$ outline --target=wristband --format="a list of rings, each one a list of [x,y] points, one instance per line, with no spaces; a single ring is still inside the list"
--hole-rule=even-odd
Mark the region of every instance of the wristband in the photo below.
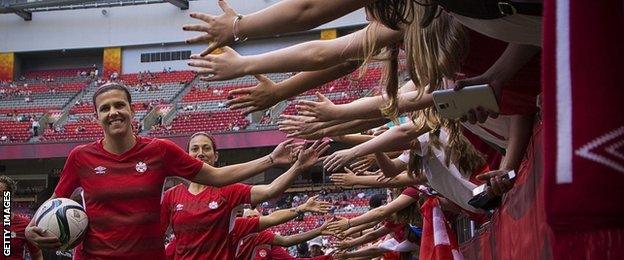
[[[233,22],[233,33],[234,41],[237,42],[243,42],[247,40],[249,38],[247,37],[242,37],[244,38],[239,37],[238,23],[243,17],[243,15],[239,14],[237,14]]]

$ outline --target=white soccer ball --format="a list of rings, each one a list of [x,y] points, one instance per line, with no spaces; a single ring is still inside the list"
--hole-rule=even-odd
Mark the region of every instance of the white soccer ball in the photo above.
[[[88,224],[88,219],[83,207],[75,201],[64,198],[56,198],[43,203],[34,215],[35,225],[57,236],[62,245],[60,249],[64,251],[74,248],[77,245],[83,240]]]

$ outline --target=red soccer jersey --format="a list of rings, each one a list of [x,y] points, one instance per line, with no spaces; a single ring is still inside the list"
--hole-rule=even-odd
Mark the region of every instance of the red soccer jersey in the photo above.
[[[228,235],[233,230],[236,213],[236,208],[242,204],[249,204],[251,200],[251,186],[243,184],[233,184],[221,188],[209,187],[196,195],[191,194],[185,186],[181,184],[165,192],[162,204],[161,220],[171,224],[176,240],[175,259],[233,259],[234,256],[228,245]],[[161,231],[165,228],[163,224]]]
[[[301,260],[305,259],[312,260],[332,260],[334,256],[330,255],[319,256],[311,258],[298,258],[294,257],[288,253],[284,247],[277,246],[261,245],[256,250],[256,254],[253,260]]]
[[[264,247],[269,248],[267,245],[270,245],[273,241],[276,235],[270,231],[266,230],[258,233],[251,234],[242,238],[239,243],[236,252],[236,259],[252,259],[252,256],[256,256],[259,250]]]
[[[125,153],[118,155],[110,153],[103,148],[101,140],[76,147],[69,155],[55,191],[56,197],[69,197],[77,187],[82,187],[84,191],[85,210],[89,219],[89,223],[82,249],[82,253],[85,259],[164,259],[163,236],[160,230],[160,202],[163,183],[166,177],[172,175],[192,179],[203,166],[202,162],[190,156],[183,150],[172,142],[167,140],[147,138],[137,136],[135,146]]]
[[[4,256],[4,254],[0,254],[0,259],[15,260],[20,259],[24,259],[24,254],[26,247],[32,256],[35,252],[39,252],[39,248],[34,245],[25,239],[25,229],[31,220],[28,217],[15,214],[11,214],[11,226],[7,229],[10,231],[11,253],[9,256]]]

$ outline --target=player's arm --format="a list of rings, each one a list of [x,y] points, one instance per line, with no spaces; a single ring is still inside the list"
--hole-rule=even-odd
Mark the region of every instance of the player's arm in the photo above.
[[[389,203],[383,206],[378,207],[359,216],[351,219],[341,219],[333,222],[328,225],[328,230],[335,232],[341,232],[350,228],[351,227],[361,225],[369,222],[376,221],[380,221],[388,217],[392,214],[401,210],[416,202],[416,199],[406,195],[402,194],[395,199]]]
[[[56,236],[45,230],[35,225],[35,218],[32,218],[25,230],[25,235],[27,240],[32,243],[38,248],[51,249],[58,249],[61,245],[60,240]],[[47,200],[53,199],[58,197],[53,193],[51,197]]]
[[[259,82],[256,86],[246,88],[236,89],[229,92],[230,95],[242,95],[226,102],[231,110],[246,108],[244,114],[267,109],[281,101],[288,99],[309,90],[350,73],[358,67],[360,63],[356,61],[347,61],[329,68],[317,71],[309,71],[298,73],[296,75],[278,83],[271,81],[268,77],[260,75],[255,75]]]
[[[299,215],[308,212],[327,213],[331,207],[331,203],[317,200],[318,195],[309,198],[305,203],[294,208],[287,209],[281,210],[276,211],[267,216],[261,216],[259,219],[259,229],[260,231],[270,227],[278,225],[286,222],[295,218]]]
[[[287,172],[281,175],[268,185],[254,185],[251,189],[251,202],[253,206],[282,194],[294,181],[298,175],[312,167],[317,161],[319,156],[324,153],[329,149],[329,141],[325,141],[317,140],[314,144],[300,153],[297,160]]]
[[[200,170],[192,180],[194,182],[206,185],[219,187],[224,186],[242,181],[262,172],[273,166],[287,164],[291,162],[290,152],[287,147],[293,140],[286,140],[278,145],[270,154],[255,160],[249,162],[221,167],[215,167],[205,163]]]
[[[323,226],[308,231],[293,235],[287,236],[283,236],[276,234],[274,239],[271,244],[280,246],[287,247],[293,246],[310,240],[322,234],[323,231],[326,227],[327,222],[322,225]]]

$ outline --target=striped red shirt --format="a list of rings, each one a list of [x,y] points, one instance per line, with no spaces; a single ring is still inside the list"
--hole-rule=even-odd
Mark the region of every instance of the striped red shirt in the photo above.
[[[251,202],[251,186],[243,184],[233,184],[221,188],[209,187],[196,195],[191,194],[186,186],[180,184],[166,192],[163,199],[161,217],[164,223],[170,223],[175,236],[176,244],[174,259],[234,259],[234,255],[229,245],[229,236],[234,227],[234,222],[236,215],[235,208]],[[167,228],[163,224],[161,230]]]
[[[163,182],[167,176],[179,176],[192,180],[204,163],[192,157],[171,141],[137,136],[135,146],[125,153],[118,155],[110,153],[103,148],[101,140],[76,147],[69,155],[55,191],[56,197],[69,197],[77,187],[82,187],[86,213],[89,219],[89,224],[85,239],[83,242],[82,253],[85,259],[164,259],[163,235],[160,230],[160,203]]]

